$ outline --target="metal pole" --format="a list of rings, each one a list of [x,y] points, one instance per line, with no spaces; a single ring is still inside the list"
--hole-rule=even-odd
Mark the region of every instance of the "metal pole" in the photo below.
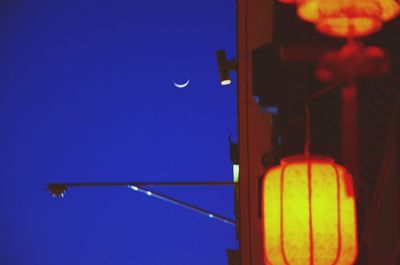
[[[163,200],[176,205],[189,209],[196,212],[207,216],[210,218],[214,218],[225,223],[233,225],[236,225],[235,221],[218,214],[208,211],[192,204],[190,204],[162,194],[157,192],[152,191],[135,186],[134,186],[129,187],[133,190],[143,193],[149,196],[154,197],[158,199]]]
[[[236,183],[229,181],[206,181],[202,182],[198,181],[191,182],[82,182],[60,183],[49,183],[48,186],[53,186],[58,185],[68,187],[96,187],[105,186],[109,187],[114,186],[232,186]]]
[[[210,218],[218,220],[231,225],[236,225],[235,221],[218,214],[208,211],[202,208],[196,206],[173,198],[162,194],[158,192],[151,191],[141,187],[148,186],[186,186],[184,187],[193,186],[233,186],[237,183],[226,181],[209,181],[201,182],[197,181],[195,182],[84,182],[62,183],[49,183],[47,189],[54,197],[63,197],[67,189],[71,187],[127,187],[135,191],[137,191],[152,197],[186,208],[201,214],[206,215]]]

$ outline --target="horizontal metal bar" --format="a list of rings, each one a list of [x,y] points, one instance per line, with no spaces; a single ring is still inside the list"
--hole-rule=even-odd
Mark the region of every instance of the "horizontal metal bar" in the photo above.
[[[231,181],[194,181],[192,182],[85,182],[55,183],[49,183],[48,186],[57,185],[62,185],[68,187],[101,187],[106,186],[110,187],[115,186],[232,186],[236,184]]]

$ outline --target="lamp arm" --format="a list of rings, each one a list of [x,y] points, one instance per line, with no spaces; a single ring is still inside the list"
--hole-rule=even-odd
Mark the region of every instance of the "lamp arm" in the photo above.
[[[85,182],[53,183],[49,183],[48,186],[58,185],[62,185],[68,187],[90,187],[113,186],[122,186],[120,187],[127,186],[233,186],[235,183],[231,181],[194,181],[190,182]]]

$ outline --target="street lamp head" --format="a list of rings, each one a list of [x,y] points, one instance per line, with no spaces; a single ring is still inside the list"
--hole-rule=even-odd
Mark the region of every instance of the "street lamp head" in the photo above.
[[[47,189],[51,194],[53,197],[60,198],[64,197],[65,193],[67,189],[67,185],[63,184],[49,184]]]
[[[216,56],[218,67],[220,77],[220,81],[221,85],[225,86],[226,85],[230,85],[232,81],[230,76],[230,72],[236,70],[236,63],[234,59],[228,60],[227,61],[226,52],[223,50],[217,50],[216,52]]]

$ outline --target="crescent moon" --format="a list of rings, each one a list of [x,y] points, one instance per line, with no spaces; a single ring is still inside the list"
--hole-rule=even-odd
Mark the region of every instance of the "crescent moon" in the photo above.
[[[190,82],[190,79],[187,80],[189,81],[184,82],[186,83],[181,84],[174,82],[173,82],[175,87],[178,88],[183,89],[181,88],[186,88]]]

